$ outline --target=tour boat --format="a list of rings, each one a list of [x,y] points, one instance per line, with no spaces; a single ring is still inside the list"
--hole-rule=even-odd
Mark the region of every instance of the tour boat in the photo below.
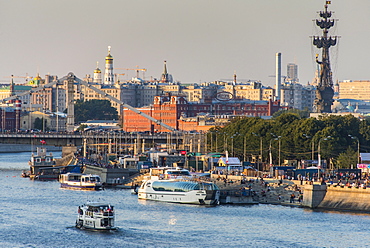
[[[98,190],[102,188],[102,183],[100,177],[101,176],[89,174],[75,173],[65,173],[67,174],[62,174],[60,175],[60,179],[61,187],[64,188],[78,189],[91,190]]]
[[[81,229],[104,230],[115,230],[116,228],[114,225],[114,207],[108,204],[97,202],[87,202],[87,203],[78,207],[78,216],[76,220],[76,227]]]
[[[141,199],[159,201],[177,203],[209,205],[214,205],[219,203],[219,189],[214,183],[201,180],[200,178],[192,178],[188,170],[169,167],[161,167],[159,168],[151,168],[150,175],[150,179],[144,180],[138,191],[138,198]],[[165,174],[153,175],[153,171],[161,171]]]

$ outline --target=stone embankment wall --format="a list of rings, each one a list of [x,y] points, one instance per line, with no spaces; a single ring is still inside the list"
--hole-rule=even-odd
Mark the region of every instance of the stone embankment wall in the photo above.
[[[260,197],[260,202],[266,203],[286,205],[289,200],[290,193],[294,193],[297,197],[297,192],[293,191],[295,185],[303,191],[303,202],[295,205],[311,208],[342,210],[361,211],[370,212],[370,188],[342,186],[311,184],[308,182],[303,182],[296,180],[284,180],[280,186],[277,185],[278,180],[274,179],[265,179],[265,182],[268,182],[271,187],[271,191],[266,193],[266,197]],[[236,188],[242,186],[237,182],[242,178],[235,176],[228,176],[228,180],[232,180],[236,182],[233,186]],[[253,190],[259,193],[266,188],[261,187],[260,183],[252,183]],[[224,184],[222,180],[217,182],[220,188],[224,188]],[[218,175],[210,175],[214,180],[217,179]],[[282,200],[277,201],[279,194],[282,198]],[[221,178],[225,177],[224,174]],[[229,184],[227,187],[231,187]]]
[[[303,187],[304,197],[303,202],[303,206],[313,208],[317,208],[339,210],[368,211],[370,211],[370,188],[354,187],[343,186],[323,185],[304,185]]]
[[[313,208],[317,208],[321,203],[326,195],[327,190],[327,186],[325,185],[319,185],[317,184],[313,185],[308,184],[301,186],[303,190],[303,201],[302,205],[306,207]]]
[[[351,210],[362,211],[370,211],[370,188],[361,188],[363,187],[358,188],[345,186],[339,186],[335,187],[331,185],[327,189],[326,194],[324,198],[318,206],[318,208],[335,209]]]

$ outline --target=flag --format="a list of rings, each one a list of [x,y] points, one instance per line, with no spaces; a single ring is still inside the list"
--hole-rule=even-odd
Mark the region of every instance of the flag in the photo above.
[[[44,140],[40,140],[40,143],[44,145],[46,144],[46,141]]]

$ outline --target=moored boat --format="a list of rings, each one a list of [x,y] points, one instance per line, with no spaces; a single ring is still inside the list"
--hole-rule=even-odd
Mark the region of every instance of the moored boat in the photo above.
[[[65,174],[61,174],[59,179],[61,184],[62,189],[63,188],[77,189],[88,190],[97,190],[102,189],[102,183],[100,177],[101,176],[89,174],[75,173],[67,173]]]
[[[81,229],[104,230],[116,230],[115,223],[114,207],[109,204],[97,202],[87,202],[87,203],[78,207],[78,215],[76,221],[76,227]]]
[[[214,205],[219,203],[219,189],[213,182],[204,181],[199,178],[192,178],[188,170],[173,168],[161,167],[162,168],[152,168],[151,171],[149,180],[144,180],[138,191],[138,198],[141,199],[159,201],[177,203],[207,205]],[[152,173],[156,171],[164,172],[164,174],[156,175]]]
[[[32,153],[29,163],[30,169],[29,173],[24,176],[25,177],[30,177],[30,179],[47,180],[58,180],[59,173],[60,173],[59,169],[55,168],[55,170],[53,167],[55,164],[54,158],[52,153],[47,154],[46,149],[45,147],[37,147],[36,154]]]

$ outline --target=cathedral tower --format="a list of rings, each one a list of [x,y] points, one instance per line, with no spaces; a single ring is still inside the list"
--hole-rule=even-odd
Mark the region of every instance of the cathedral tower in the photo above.
[[[104,80],[104,84],[113,84],[114,82],[113,65],[113,58],[110,53],[111,46],[108,46],[108,54],[105,59],[105,69]]]
[[[94,69],[94,74],[93,81],[94,83],[98,83],[100,84],[102,83],[102,79],[101,70],[99,68],[98,63],[97,61],[97,66],[95,70]]]

